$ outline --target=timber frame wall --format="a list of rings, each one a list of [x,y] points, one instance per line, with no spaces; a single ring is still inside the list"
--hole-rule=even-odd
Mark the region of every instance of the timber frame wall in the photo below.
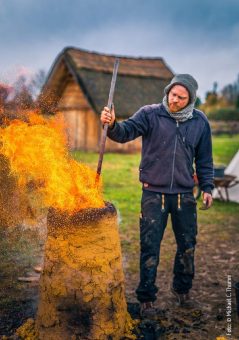
[[[58,103],[58,112],[61,112],[65,117],[69,148],[72,150],[95,151],[99,151],[100,138],[102,130],[100,118],[92,109],[89,104],[79,86],[72,77],[68,81],[62,94],[61,98]],[[138,138],[134,141],[123,144],[113,142],[107,138],[106,147],[106,151],[131,152],[139,151],[141,148],[141,138]]]

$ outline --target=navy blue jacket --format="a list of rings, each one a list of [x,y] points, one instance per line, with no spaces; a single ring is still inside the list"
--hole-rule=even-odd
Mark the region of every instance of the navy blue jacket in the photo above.
[[[200,188],[204,191],[210,193],[213,188],[213,168],[212,151],[211,132],[208,120],[202,111],[193,109],[193,118],[179,124],[168,113],[162,103],[144,106],[130,118],[122,122],[115,122],[114,126],[108,130],[108,134],[109,138],[117,142],[124,143],[133,140],[142,135],[142,157],[139,170],[140,172],[140,181],[148,185],[147,189],[150,190],[165,193],[183,193],[192,191],[194,184],[193,176],[194,172],[194,161],[196,166],[196,172],[198,177]]]

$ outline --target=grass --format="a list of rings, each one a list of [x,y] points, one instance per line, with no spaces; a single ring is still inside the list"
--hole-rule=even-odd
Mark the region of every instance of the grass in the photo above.
[[[104,157],[102,172],[104,187],[104,199],[113,203],[116,207],[118,209],[121,221],[121,228],[124,230],[130,224],[134,223],[139,212],[140,206],[140,201],[141,187],[138,178],[138,166],[140,158],[140,154],[117,154],[107,153]],[[98,158],[98,154],[94,153],[87,153],[75,152],[74,157],[78,160],[86,163],[96,170]]]
[[[116,207],[118,209],[121,221],[120,226],[122,233],[126,233],[129,232],[129,228],[138,228],[138,217],[140,209],[141,185],[138,180],[138,168],[140,160],[140,154],[126,154],[106,153],[104,157],[102,172],[104,187],[104,194],[105,200],[112,202]],[[223,164],[227,165],[233,157],[236,152],[239,148],[239,135],[230,136],[225,135],[221,136],[213,136],[213,152],[214,164]],[[231,202],[226,204],[222,202],[215,202],[213,208],[203,214],[199,210],[199,221],[210,224],[213,221],[222,219],[224,215],[229,216],[235,214],[239,216],[239,205]],[[96,169],[98,160],[98,153],[83,153],[78,151],[73,153],[73,157],[79,161],[86,163],[94,169]]]
[[[239,134],[235,135],[228,135],[214,136],[213,139],[213,150],[214,164],[221,164],[228,165],[230,161],[239,148]]]

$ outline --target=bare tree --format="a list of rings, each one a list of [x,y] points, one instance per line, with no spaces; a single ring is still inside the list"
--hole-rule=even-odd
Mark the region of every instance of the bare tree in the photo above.
[[[222,96],[226,99],[229,104],[237,106],[238,97],[239,95],[239,74],[237,78],[237,79],[234,83],[226,85],[222,90]]]
[[[45,70],[41,69],[37,71],[32,77],[29,84],[29,89],[32,96],[35,100],[38,97],[41,91],[46,79],[46,74]]]

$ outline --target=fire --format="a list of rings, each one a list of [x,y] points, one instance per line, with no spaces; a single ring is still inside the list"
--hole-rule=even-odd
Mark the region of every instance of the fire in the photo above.
[[[31,112],[25,121],[21,120],[14,120],[7,126],[0,129],[0,153],[8,159],[12,175],[16,177],[19,188],[26,193],[30,185],[41,198],[42,203],[46,207],[52,207],[72,214],[82,209],[91,208],[100,208],[104,206],[102,194],[102,182],[96,183],[95,179],[96,175],[94,171],[87,166],[79,163],[72,159],[68,153],[66,140],[64,120],[62,115],[59,114],[51,118],[45,118],[37,113]]]

